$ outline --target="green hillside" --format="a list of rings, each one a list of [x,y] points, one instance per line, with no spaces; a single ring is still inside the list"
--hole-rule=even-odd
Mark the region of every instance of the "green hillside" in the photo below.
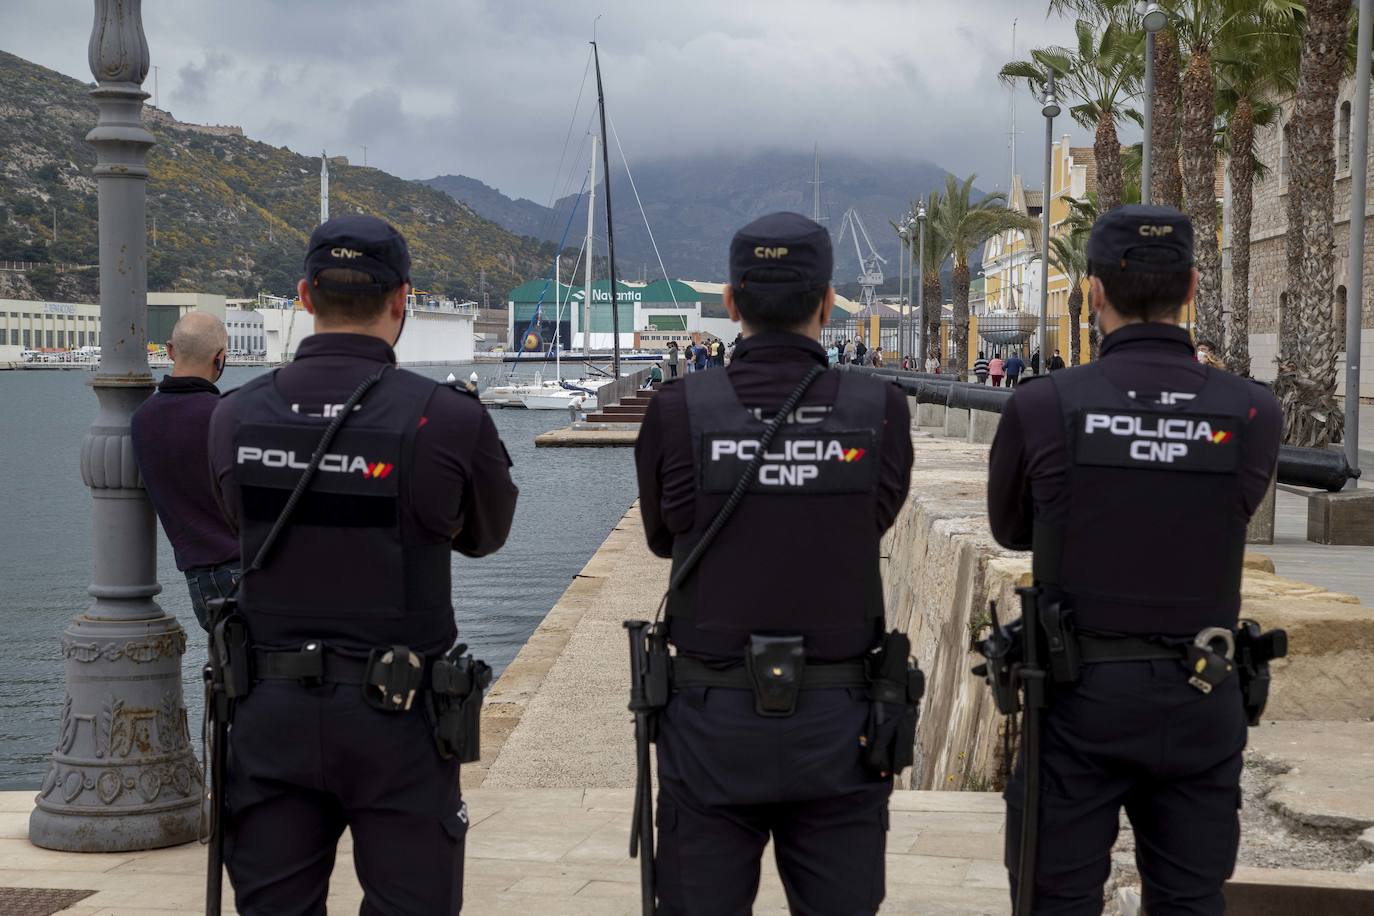
[[[225,131],[215,135],[149,108],[144,122],[158,140],[149,157],[148,212],[150,234],[156,219],[156,247],[149,247],[149,289],[194,290],[237,297],[266,292],[282,295],[294,290],[307,237],[318,221],[318,160]],[[97,119],[89,85],[0,51],[0,259],[90,265],[98,261],[95,151],[83,139]],[[477,298],[481,270],[495,301],[506,290],[547,271],[555,246],[512,234],[438,190],[370,168],[331,164],[331,213],[362,211],[383,217],[401,229],[411,244],[415,286],[463,298]],[[96,271],[42,268],[20,274],[0,273],[0,297],[96,299]],[[58,239],[52,241],[55,209]]]

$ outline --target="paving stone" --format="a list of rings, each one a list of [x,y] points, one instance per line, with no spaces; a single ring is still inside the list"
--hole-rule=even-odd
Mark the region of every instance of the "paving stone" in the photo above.
[[[940,857],[959,857],[971,859],[999,859],[1003,855],[1004,843],[1002,835],[985,832],[957,832],[930,830],[921,830],[913,842],[906,849],[908,853]]]
[[[533,876],[520,879],[507,889],[507,893],[535,894],[561,897],[572,896],[585,887],[588,882],[575,878],[555,876]]]

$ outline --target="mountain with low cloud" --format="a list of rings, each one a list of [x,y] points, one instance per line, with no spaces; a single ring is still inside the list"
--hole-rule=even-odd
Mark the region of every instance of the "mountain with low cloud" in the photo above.
[[[632,164],[635,188],[615,162],[612,192],[618,274],[626,280],[663,275],[636,199],[636,187],[668,276],[723,281],[729,240],[739,227],[766,213],[785,209],[812,214],[814,161],[809,150],[744,153],[726,152]],[[888,288],[896,289],[899,243],[889,223],[905,213],[911,202],[944,185],[947,171],[920,159],[893,161],[822,155],[821,212],[837,241],[842,218],[848,207],[855,207],[878,253],[887,259]],[[556,243],[570,225],[568,247],[577,248],[585,231],[585,194],[561,198],[551,208],[527,199],[515,200],[471,177],[446,175],[422,182],[447,193],[506,229]],[[836,245],[836,284],[844,290],[855,284],[860,266],[852,238]],[[605,256],[604,190],[597,188],[597,255]]]
[[[158,142],[150,151],[147,191],[149,289],[192,290],[238,296],[293,294],[310,231],[318,224],[320,159],[246,138],[239,129],[182,123],[165,111],[147,107],[143,120]],[[97,300],[98,216],[94,148],[84,140],[98,116],[90,85],[0,51],[0,260],[42,262],[31,270],[0,272],[0,298],[49,298],[74,301]],[[334,216],[357,211],[379,215],[400,228],[410,242],[415,286],[461,298],[477,298],[483,279],[497,301],[504,290],[545,274],[554,255],[553,246],[504,228],[447,194],[385,172],[336,160],[331,167],[331,211]]]

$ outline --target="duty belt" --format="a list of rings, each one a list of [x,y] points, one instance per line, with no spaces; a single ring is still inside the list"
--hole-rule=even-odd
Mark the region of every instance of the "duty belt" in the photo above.
[[[1211,627],[1203,630],[1190,640],[1167,641],[1163,638],[1122,637],[1104,638],[1081,634],[1077,635],[1078,664],[1158,660],[1173,660],[1182,662],[1189,676],[1188,683],[1203,693],[1209,693],[1234,672],[1235,634],[1230,629]],[[1052,646],[1050,655],[1053,666],[1055,652]]]
[[[742,665],[723,669],[713,668],[694,658],[675,655],[672,661],[672,681],[674,687],[711,687],[746,690],[754,686],[746,667]],[[862,660],[827,664],[808,664],[805,668],[798,686],[802,689],[868,688],[871,682]]]
[[[378,647],[366,659],[349,656],[328,648],[319,640],[309,640],[297,651],[252,650],[254,680],[295,680],[307,686],[325,684],[342,684],[362,686],[364,698],[375,708],[396,712],[409,710],[417,695],[429,689],[434,662],[404,646]]]
[[[1080,635],[1078,639],[1081,662],[1085,664],[1095,663],[1158,660],[1179,660],[1186,654],[1182,646],[1170,646],[1157,640],[1141,637],[1113,637],[1109,638]]]
[[[325,648],[321,642],[307,642],[298,650],[273,651],[253,649],[253,671],[255,680],[298,680],[304,682],[360,685],[364,684],[369,662],[367,658],[345,656],[335,650]]]

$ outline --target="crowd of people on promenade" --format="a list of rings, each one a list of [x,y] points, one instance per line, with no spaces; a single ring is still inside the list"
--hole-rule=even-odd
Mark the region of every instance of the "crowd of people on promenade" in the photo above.
[[[671,379],[693,372],[715,367],[723,367],[728,364],[730,356],[741,339],[737,336],[735,341],[728,345],[718,338],[712,338],[698,342],[694,340],[682,346],[675,340],[669,342],[666,349],[664,364],[660,364],[660,369],[666,363],[665,379]]]

